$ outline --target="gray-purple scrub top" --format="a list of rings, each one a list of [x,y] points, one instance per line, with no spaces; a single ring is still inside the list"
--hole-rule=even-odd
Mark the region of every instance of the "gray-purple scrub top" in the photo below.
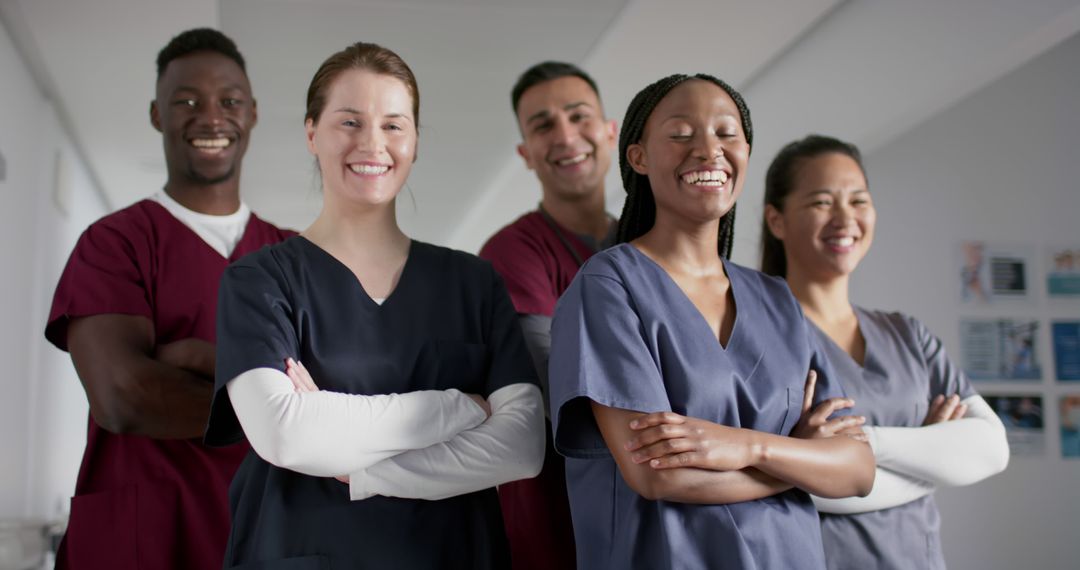
[[[921,426],[926,416],[930,401],[938,394],[950,395],[958,393],[962,399],[976,394],[967,377],[947,356],[940,340],[918,321],[906,315],[868,310],[854,307],[866,345],[864,364],[860,366],[825,334],[811,324],[812,330],[845,385],[845,391],[855,402],[853,413],[867,416],[867,425],[913,427]],[[822,532],[828,568],[832,570],[873,568],[903,570],[914,568],[941,570],[945,568],[939,535],[940,517],[932,494],[897,507],[852,515],[821,514]]]
[[[554,315],[549,373],[556,449],[567,457],[566,473],[580,569],[724,569],[825,568],[818,516],[807,493],[794,489],[765,499],[724,505],[701,505],[643,499],[626,484],[595,423],[588,400],[607,406],[646,412],[671,411],[725,425],[787,435],[799,419],[807,371],[812,368],[819,372],[815,401],[844,395],[826,359],[819,352],[797,302],[783,281],[726,261],[723,266],[731,282],[737,316],[727,347],[723,348],[696,307],[661,267],[628,243],[595,255],[586,263],[560,301]]]

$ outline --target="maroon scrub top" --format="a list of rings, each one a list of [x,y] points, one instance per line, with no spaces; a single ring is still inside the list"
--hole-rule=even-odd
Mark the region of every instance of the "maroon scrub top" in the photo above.
[[[229,531],[228,485],[249,448],[246,442],[226,448],[206,448],[199,439],[160,440],[138,435],[119,435],[106,431],[90,418],[86,446],[72,501],[68,528],[58,554],[57,568],[220,568]],[[98,220],[82,234],[59,280],[44,336],[61,350],[67,350],[67,328],[72,318],[102,314],[140,315],[153,321],[157,345],[194,337],[214,344],[218,283],[227,265],[250,252],[293,235],[251,215],[241,239],[227,260],[155,201],[145,200]]]
[[[518,314],[552,316],[558,299],[569,286],[579,269],[579,263],[569,248],[573,248],[580,260],[588,259],[595,252],[569,231],[545,220],[542,213],[535,211],[524,215],[495,234],[481,249],[480,257],[489,260],[504,281]],[[513,570],[575,569],[575,546],[564,472],[564,459],[556,453],[549,436],[543,469],[537,477],[504,484],[499,487],[499,496],[511,551]]]

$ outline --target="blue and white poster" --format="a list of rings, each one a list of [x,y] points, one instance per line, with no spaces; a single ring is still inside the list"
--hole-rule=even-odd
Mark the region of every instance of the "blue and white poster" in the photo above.
[[[1052,337],[1056,375],[1057,379],[1061,381],[1080,381],[1080,321],[1059,321],[1052,323]]]
[[[1080,245],[1071,247],[1052,247],[1047,250],[1047,266],[1046,276],[1047,294],[1051,297],[1080,297]]]
[[[961,301],[966,304],[991,304],[1030,300],[1032,288],[1034,247],[1030,245],[993,243],[981,241],[964,241],[959,244],[956,254],[957,258]]]
[[[1062,454],[1063,458],[1072,459],[1080,458],[1080,395],[1067,395],[1060,398],[1060,424]]]
[[[984,394],[984,398],[1004,424],[1011,455],[1017,456],[1036,456],[1044,454],[1045,446],[1044,410],[1042,396],[1035,394],[1014,395],[992,394]]]
[[[972,380],[1040,380],[1042,376],[1040,353],[1038,345],[1038,333],[1039,321],[1033,320],[994,319],[966,319],[961,321],[961,344],[964,369]]]

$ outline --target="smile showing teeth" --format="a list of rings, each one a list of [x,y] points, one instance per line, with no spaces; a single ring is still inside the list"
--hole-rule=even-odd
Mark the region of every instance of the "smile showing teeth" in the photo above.
[[[380,175],[386,173],[390,167],[386,165],[351,164],[350,163],[349,168],[352,172],[359,174],[372,175]]]
[[[825,240],[827,244],[834,246],[841,247],[849,247],[853,245],[855,241],[854,237],[839,237],[835,238],[830,238]]]
[[[721,170],[708,170],[704,171],[695,171],[684,174],[680,177],[685,183],[703,186],[723,186],[728,180],[728,174]]]
[[[216,150],[225,148],[231,145],[231,142],[228,138],[222,137],[220,138],[215,138],[211,139],[205,138],[197,138],[191,140],[191,145],[199,149]]]
[[[568,166],[577,164],[583,162],[588,157],[588,153],[584,153],[568,158],[556,160],[556,164],[560,166]]]

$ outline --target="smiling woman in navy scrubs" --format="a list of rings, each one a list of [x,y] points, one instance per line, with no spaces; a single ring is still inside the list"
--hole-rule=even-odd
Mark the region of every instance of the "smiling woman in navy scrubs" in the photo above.
[[[397,226],[394,202],[417,156],[418,91],[412,72],[396,54],[378,45],[358,43],[330,57],[318,70],[308,91],[307,146],[317,159],[323,183],[324,208],[315,222],[298,237],[255,253],[230,266],[223,278],[219,300],[217,384],[206,440],[223,444],[246,436],[254,449],[240,467],[230,492],[233,521],[225,568],[507,568],[509,559],[495,485],[537,475],[543,458],[544,418],[532,363],[507,292],[489,264],[473,256],[409,239]]]
[[[868,251],[874,235],[877,217],[859,152],[855,146],[830,137],[812,135],[783,147],[767,172],[763,232],[763,271],[785,278],[812,324],[811,330],[843,380],[846,393],[856,401],[853,410],[869,419],[864,427],[878,462],[873,492],[865,497],[838,499],[814,498],[820,511],[827,563],[830,569],[944,569],[945,563],[939,536],[940,518],[932,494],[936,487],[971,484],[1005,469],[1009,453],[1003,425],[988,404],[976,393],[966,375],[947,356],[941,341],[916,319],[900,313],[863,309],[852,304],[847,293],[851,274]]]
[[[867,494],[873,482],[874,464],[855,417],[828,417],[847,405],[826,361],[817,350],[797,303],[783,282],[726,261],[731,248],[735,201],[744,186],[752,134],[749,112],[738,93],[714,77],[673,75],[646,87],[630,104],[620,138],[621,171],[628,198],[620,222],[620,245],[594,256],[583,267],[560,302],[553,321],[550,378],[556,448],[568,458],[565,466],[580,567],[593,569],[656,568],[824,568],[818,517],[807,492],[834,497]]]

